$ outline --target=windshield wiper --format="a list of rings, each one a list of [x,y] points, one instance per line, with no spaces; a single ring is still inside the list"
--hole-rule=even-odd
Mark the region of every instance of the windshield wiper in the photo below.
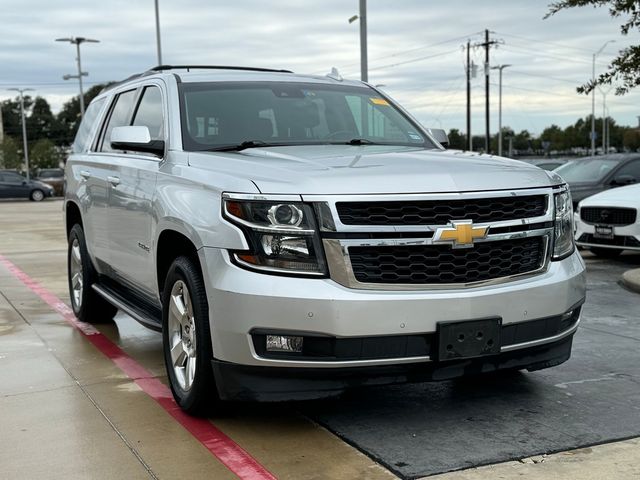
[[[248,140],[242,142],[238,144],[228,145],[219,146],[206,149],[203,151],[241,151],[245,149],[252,148],[267,147],[278,146],[282,146],[283,144],[272,143],[268,143],[260,140]]]
[[[376,145],[376,143],[372,141],[366,139],[360,138],[353,138],[344,144],[357,146],[358,145]]]

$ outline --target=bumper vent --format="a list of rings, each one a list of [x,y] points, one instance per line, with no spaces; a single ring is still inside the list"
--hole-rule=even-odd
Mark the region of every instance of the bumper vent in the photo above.
[[[545,256],[545,240],[542,236],[522,239],[486,242],[480,243],[470,249],[453,249],[448,246],[431,245],[421,246],[366,246],[350,247],[349,251],[354,275],[357,281],[363,283],[396,284],[459,284],[496,279],[533,272],[544,266]]]
[[[533,195],[527,196],[500,198],[488,198],[457,200],[429,200],[409,202],[405,201],[345,202],[337,202],[336,206],[341,222],[346,225],[444,225],[453,220],[472,220],[477,223],[484,222],[494,222],[537,217],[545,215],[547,206],[547,195]]]

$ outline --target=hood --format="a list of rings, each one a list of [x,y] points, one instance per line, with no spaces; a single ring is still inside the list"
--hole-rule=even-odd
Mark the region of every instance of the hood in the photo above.
[[[616,206],[634,208],[640,209],[640,184],[639,184],[622,187],[613,188],[591,196],[580,202],[580,206]]]
[[[253,182],[262,193],[299,194],[354,194],[431,193],[492,190],[543,187],[560,184],[562,180],[555,174],[526,163],[498,157],[455,151],[428,150],[411,147],[381,146],[313,145],[245,149],[240,152],[193,152],[189,154],[189,166],[245,178]]]

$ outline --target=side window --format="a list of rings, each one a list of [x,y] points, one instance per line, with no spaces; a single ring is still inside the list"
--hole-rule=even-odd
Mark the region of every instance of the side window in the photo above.
[[[4,181],[8,183],[15,184],[21,184],[27,179],[21,175],[17,173],[9,172],[5,172],[4,175]]]
[[[150,86],[145,88],[135,114],[132,125],[137,126],[147,126],[152,140],[164,140],[164,120],[162,100],[160,89],[154,86]]]
[[[615,177],[626,175],[633,177],[637,182],[640,182],[640,160],[635,160],[625,165],[616,172]]]
[[[114,127],[129,125],[130,114],[132,109],[136,91],[135,90],[131,90],[119,94],[112,109],[102,140],[102,144],[100,150],[104,152],[114,152],[110,145],[110,141],[111,133]]]
[[[91,135],[95,130],[94,126],[98,116],[106,99],[105,97],[91,102],[87,109],[80,125],[71,149],[75,153],[79,153],[88,151],[91,143]]]

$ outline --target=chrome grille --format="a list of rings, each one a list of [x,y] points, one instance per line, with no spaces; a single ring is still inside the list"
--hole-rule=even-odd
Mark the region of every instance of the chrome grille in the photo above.
[[[452,220],[471,220],[477,223],[482,222],[494,222],[537,217],[545,215],[547,207],[547,195],[532,195],[501,198],[485,198],[446,200],[397,201],[337,202],[336,207],[341,222],[346,225],[443,225]]]
[[[395,246],[366,246],[349,248],[349,254],[354,275],[360,283],[409,284],[446,284],[469,283],[525,274],[539,269],[544,263],[545,249],[543,236],[510,240],[479,243],[474,248],[462,249],[453,249],[445,245]]]

